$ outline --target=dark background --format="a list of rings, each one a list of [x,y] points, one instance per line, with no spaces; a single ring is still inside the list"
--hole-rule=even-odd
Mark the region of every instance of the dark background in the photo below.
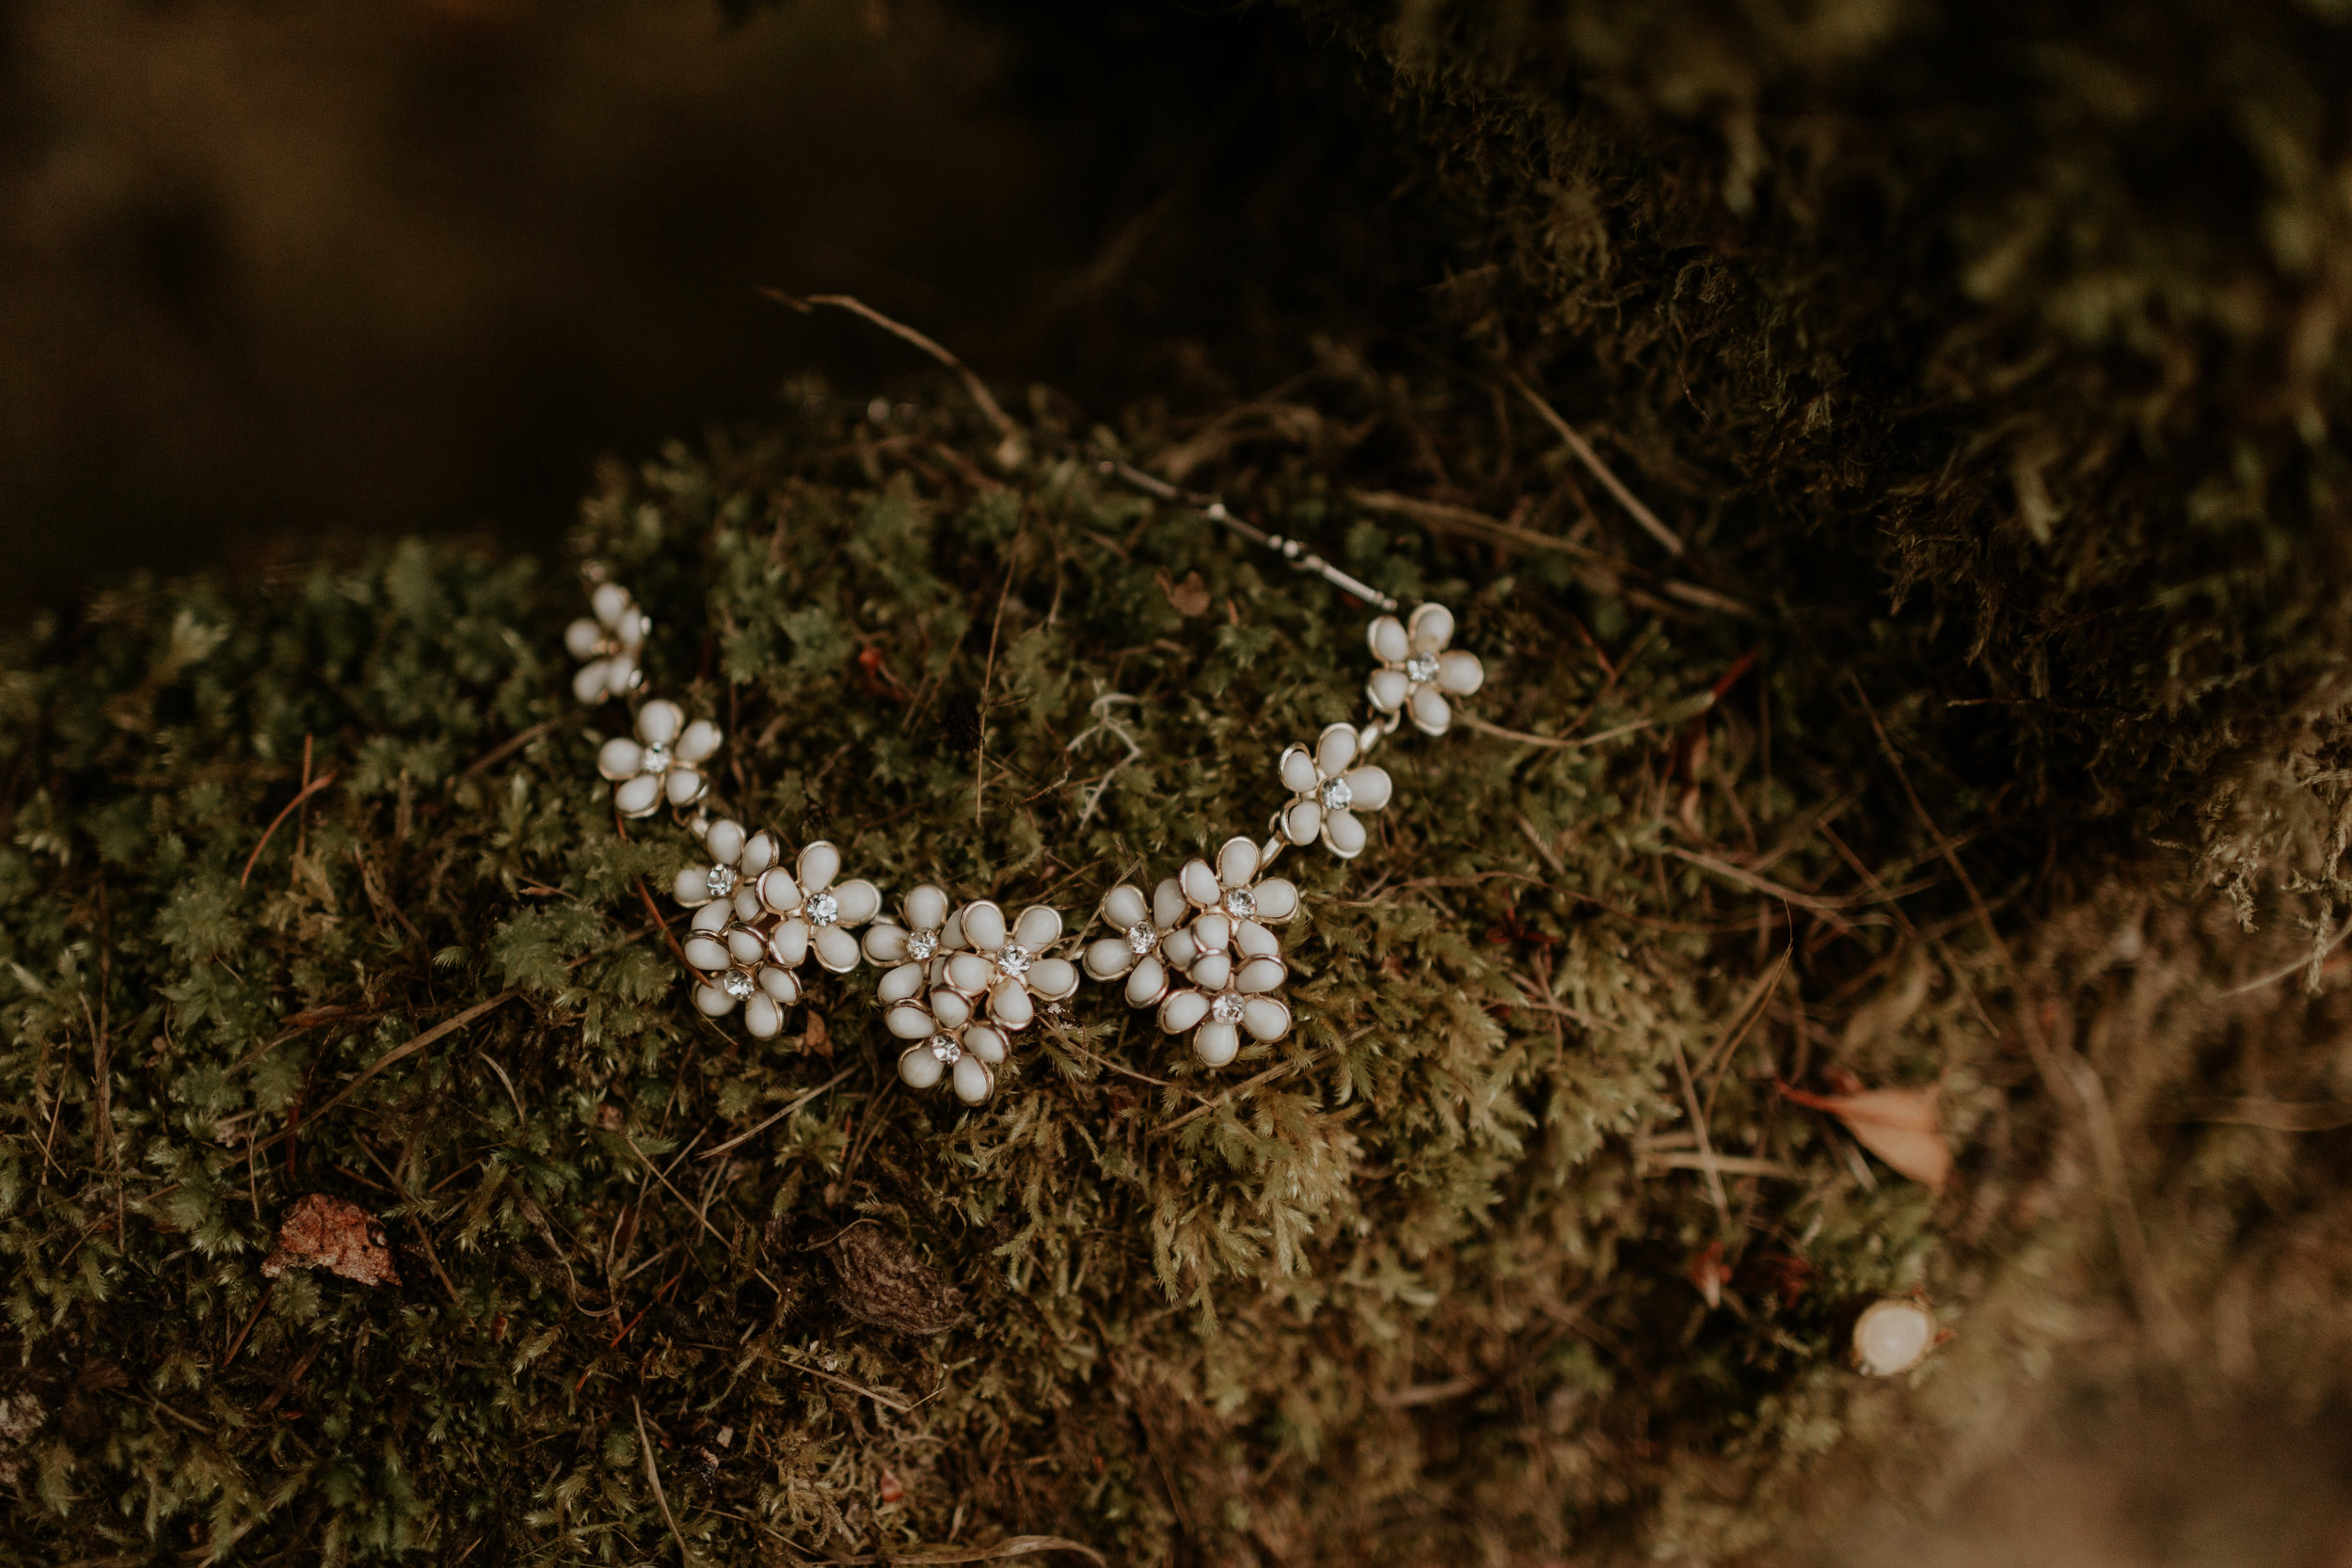
[[[564,528],[598,454],[637,455],[767,408],[786,376],[817,369],[855,391],[915,373],[913,352],[848,319],[796,317],[756,291],[850,292],[934,334],[999,383],[1049,382],[1104,419],[1133,399],[1187,404],[1247,389],[1305,362],[1310,330],[1399,318],[1396,284],[1432,277],[1381,119],[1365,109],[1353,61],[1268,10],[1211,14],[1155,0],[1081,6],[848,0],[723,9],[715,0],[361,0],[327,8],[257,0],[0,0],[0,613],[72,602],[125,576],[411,531],[485,533],[540,548]]]

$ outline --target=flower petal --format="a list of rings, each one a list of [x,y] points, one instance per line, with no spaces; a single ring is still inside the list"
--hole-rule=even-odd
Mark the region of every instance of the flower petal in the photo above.
[[[770,954],[776,962],[787,968],[796,968],[805,960],[808,951],[810,929],[803,920],[792,918],[781,922],[769,936],[768,946]]]
[[[1311,752],[1306,747],[1292,745],[1281,753],[1279,770],[1282,784],[1294,794],[1307,794],[1312,792],[1318,783]]]
[[[1052,1001],[1064,1000],[1075,991],[1079,978],[1076,967],[1066,959],[1047,958],[1035,961],[1026,978],[1028,987],[1035,995]]]
[[[1296,800],[1284,812],[1281,821],[1283,834],[1292,844],[1302,847],[1314,842],[1321,830],[1323,814],[1320,806],[1313,799]]]
[[[922,1043],[918,1042],[902,1053],[898,1063],[900,1079],[914,1089],[926,1089],[937,1085],[946,1074],[946,1067]]]
[[[837,903],[836,921],[843,927],[861,926],[875,918],[882,907],[881,894],[870,881],[859,878],[838,885],[834,889]]]
[[[937,930],[946,921],[948,911],[947,895],[934,884],[920,884],[907,893],[903,900],[903,912],[910,930]]]
[[[1246,994],[1259,994],[1278,989],[1287,977],[1287,969],[1279,959],[1268,958],[1256,958],[1242,965],[1234,979],[1234,989]]]
[[[611,627],[614,639],[626,648],[633,652],[641,648],[651,628],[650,620],[641,609],[633,607],[624,612]]]
[[[723,1017],[733,1010],[737,1000],[719,989],[706,985],[695,987],[693,1000],[699,1011],[711,1018]]]
[[[740,824],[729,818],[721,818],[710,825],[704,836],[705,847],[715,864],[736,866],[747,843],[747,833]]]
[[[1185,989],[1169,992],[1159,1005],[1158,1023],[1164,1033],[1178,1034],[1192,1029],[1207,1016],[1210,1005],[1208,998],[1197,990]]]
[[[745,965],[756,964],[767,955],[767,944],[760,933],[753,928],[739,926],[730,928],[725,934],[724,942],[735,962]]]
[[[643,761],[643,749],[634,741],[626,737],[614,737],[605,741],[599,749],[597,759],[597,770],[602,777],[616,782],[632,778],[638,774]]]
[[[1258,871],[1260,861],[1259,847],[1250,838],[1236,836],[1228,839],[1218,851],[1216,866],[1217,879],[1222,888],[1230,890],[1248,886]]]
[[[1366,693],[1368,701],[1379,713],[1392,713],[1401,708],[1408,698],[1411,688],[1410,680],[1402,669],[1385,668],[1375,672],[1367,681]]]
[[[963,937],[970,946],[978,951],[993,954],[1005,946],[1008,933],[1006,920],[1000,908],[992,901],[982,900],[966,905],[961,911]]]
[[[1188,970],[1188,978],[1192,985],[1205,991],[1222,991],[1231,981],[1233,966],[1232,957],[1223,950],[1203,953]]]
[[[845,974],[855,969],[861,957],[857,939],[849,931],[836,925],[817,930],[812,941],[818,963],[830,973]]]
[[[1409,637],[1405,626],[1392,615],[1383,615],[1373,621],[1368,629],[1368,641],[1374,657],[1385,663],[1402,663],[1410,654]]]
[[[1476,656],[1464,651],[1450,651],[1440,657],[1436,683],[1441,690],[1456,695],[1469,695],[1477,691],[1483,684],[1484,675],[1483,665]]]
[[[989,995],[989,1015],[991,1020],[1002,1028],[1016,1031],[1026,1028],[1036,1017],[1035,1005],[1025,986],[1019,980],[1008,977],[997,983]]]
[[[799,980],[792,971],[769,965],[759,969],[756,979],[762,990],[780,1006],[788,1006],[799,1001],[802,993]]]
[[[1122,936],[1095,940],[1085,948],[1084,962],[1089,976],[1099,981],[1110,981],[1127,974],[1134,966],[1136,957]]]
[[[952,1078],[953,1088],[959,1100],[968,1105],[977,1105],[986,1101],[993,1091],[993,1077],[989,1068],[972,1053],[967,1053],[954,1064]]]
[[[803,891],[787,871],[779,867],[766,871],[756,879],[755,888],[759,903],[775,913],[788,913],[801,908],[804,900]]]
[[[1326,814],[1322,842],[1331,852],[1343,859],[1351,859],[1361,853],[1366,844],[1367,834],[1364,825],[1350,810],[1341,810]]]
[[[886,1006],[916,998],[925,988],[925,968],[920,963],[904,963],[886,971],[877,988],[878,999]]]
[[[595,657],[602,636],[602,630],[595,620],[580,617],[567,625],[564,635],[565,648],[572,657],[583,660]]]
[[[600,659],[583,666],[576,672],[573,681],[573,690],[576,698],[583,704],[594,704],[603,701],[609,694],[606,661]]]
[[[840,869],[841,858],[837,849],[830,842],[819,840],[805,846],[798,860],[796,879],[804,894],[812,895],[830,887]]]
[[[1215,872],[1204,859],[1194,859],[1186,863],[1180,872],[1179,879],[1184,897],[1196,907],[1203,910],[1215,907],[1220,900],[1222,894]]]
[[[1003,1062],[1009,1053],[1009,1039],[1003,1033],[988,1024],[974,1024],[965,1030],[961,1041],[967,1053],[993,1066]]]
[[[1291,1023],[1290,1009],[1279,999],[1265,995],[1255,995],[1247,999],[1244,1006],[1243,1025],[1255,1039],[1271,1042],[1287,1033]]]
[[[1270,929],[1256,921],[1240,921],[1235,924],[1233,950],[1244,958],[1279,958],[1281,950],[1279,941]]]
[[[707,779],[695,769],[679,764],[668,769],[663,777],[664,792],[671,805],[681,808],[693,804],[707,792],[708,784]]]
[[[1414,725],[1425,735],[1439,736],[1445,734],[1452,721],[1451,711],[1443,697],[1434,686],[1424,686],[1415,691],[1409,705],[1408,714]]]
[[[614,626],[631,607],[631,595],[626,588],[617,583],[606,582],[597,585],[591,594],[590,599],[592,610],[597,621],[607,627]]]
[[[878,965],[896,965],[905,963],[908,958],[907,930],[894,924],[876,924],[866,931],[862,945],[868,960]]]
[[[1203,953],[1224,950],[1231,942],[1232,922],[1229,916],[1218,911],[1200,915],[1188,928],[1198,948]]]
[[[688,724],[680,736],[674,752],[680,761],[691,764],[698,764],[707,760],[719,751],[723,742],[723,732],[712,721],[698,719]]]
[[[782,1030],[783,1011],[769,996],[756,994],[745,1003],[745,1027],[753,1038],[771,1039]]]
[[[1408,623],[1407,635],[1413,653],[1438,654],[1448,646],[1455,628],[1454,618],[1449,610],[1440,604],[1427,603],[1416,608]]]
[[[683,710],[675,704],[666,700],[658,699],[644,704],[638,712],[635,728],[638,736],[646,745],[666,746],[675,740],[685,724]]]
[[[1139,1008],[1156,1006],[1168,990],[1168,979],[1167,968],[1156,955],[1146,955],[1129,974],[1123,993],[1129,1005]]]
[[[1058,939],[1063,929],[1063,921],[1057,911],[1046,906],[1032,906],[1022,912],[1014,926],[1012,940],[1034,954]]]
[[[696,909],[689,928],[697,933],[713,934],[723,929],[735,913],[728,903],[715,901]]]
[[[1344,723],[1336,723],[1326,727],[1318,738],[1315,751],[1315,763],[1322,778],[1339,777],[1352,766],[1360,751],[1360,740],[1355,726]]]
[[[1351,795],[1350,809],[1357,811],[1373,811],[1384,808],[1392,798],[1392,782],[1386,770],[1376,766],[1367,765],[1350,770],[1344,777]]]
[[[964,933],[963,923],[963,911],[960,909],[948,914],[940,928],[940,941],[942,948],[951,951],[958,950],[969,950],[970,944]]]
[[[1199,1026],[1192,1038],[1193,1049],[1200,1061],[1209,1068],[1220,1068],[1231,1063],[1238,1053],[1239,1036],[1234,1024],[1213,1020]]]
[[[696,970],[706,973],[718,973],[729,967],[729,958],[726,945],[715,937],[705,935],[690,936],[683,945],[682,950],[687,962]]]
[[[1104,919],[1116,929],[1123,930],[1149,918],[1150,912],[1148,902],[1139,889],[1128,884],[1119,884],[1104,895],[1100,907]]]
[[[1200,950],[1199,942],[1188,930],[1177,930],[1166,936],[1160,944],[1159,957],[1168,966],[1178,971],[1187,968],[1197,958]]]
[[[961,993],[946,988],[936,988],[929,996],[930,1011],[941,1027],[952,1030],[959,1028],[970,1022],[974,1011],[972,1000]]]
[[[1269,878],[1259,882],[1255,890],[1258,921],[1279,925],[1294,917],[1299,907],[1299,895],[1295,884],[1286,879]]]
[[[614,806],[626,817],[635,818],[650,815],[660,804],[662,792],[662,780],[659,776],[641,774],[617,784],[614,793]]]
[[[935,1021],[930,1011],[919,1004],[908,1002],[891,1006],[885,1013],[885,1026],[892,1035],[899,1038],[918,1040],[926,1039],[938,1031]]]
[[[690,909],[698,908],[710,901],[707,871],[697,867],[689,867],[678,872],[674,881],[673,894],[675,900],[682,907]]]
[[[773,834],[764,830],[753,835],[743,847],[738,869],[743,876],[755,879],[777,863],[781,857],[781,846]]]
[[[950,955],[945,966],[946,980],[947,985],[967,997],[977,997],[984,993],[993,982],[996,973],[994,965],[986,958],[971,951]]]
[[[1158,884],[1153,891],[1152,914],[1155,925],[1163,929],[1171,929],[1181,924],[1188,911],[1180,881],[1175,878],[1167,878]]]
[[[734,896],[723,906],[731,909],[736,919],[751,924],[758,924],[765,912],[754,887],[739,884]]]

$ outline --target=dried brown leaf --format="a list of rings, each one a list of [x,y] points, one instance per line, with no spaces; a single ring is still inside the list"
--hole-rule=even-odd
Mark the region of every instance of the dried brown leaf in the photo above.
[[[1935,1089],[1878,1089],[1834,1095],[1819,1095],[1783,1085],[1780,1092],[1794,1102],[1836,1116],[1862,1146],[1898,1172],[1939,1190],[1949,1174],[1953,1159],[1940,1125],[1939,1096]]]

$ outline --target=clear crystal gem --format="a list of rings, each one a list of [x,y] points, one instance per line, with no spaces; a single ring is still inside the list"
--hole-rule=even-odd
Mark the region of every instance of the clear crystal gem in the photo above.
[[[819,928],[828,927],[835,924],[838,918],[838,900],[832,892],[823,892],[817,895],[808,901],[807,911],[811,924]]]
[[[1257,901],[1253,889],[1245,887],[1232,890],[1225,895],[1223,903],[1227,912],[1238,919],[1254,919],[1257,908]]]
[[[1230,1024],[1238,1022],[1243,1016],[1244,1005],[1242,998],[1236,993],[1230,991],[1218,994],[1212,1002],[1211,1017],[1218,1022]]]
[[[1322,784],[1318,792],[1321,804],[1325,810],[1335,811],[1348,808],[1353,802],[1353,789],[1344,777],[1328,779]]]
[[[753,977],[742,970],[731,970],[722,978],[721,987],[727,995],[739,1001],[749,997],[755,989]]]
[[[956,1039],[945,1033],[933,1035],[928,1043],[928,1048],[934,1058],[943,1064],[951,1066],[960,1060],[963,1051]]]
[[[921,930],[911,934],[906,942],[909,958],[916,961],[927,961],[935,954],[939,945],[939,936],[936,931]]]
[[[1013,978],[1023,977],[1029,972],[1035,958],[1028,949],[1016,943],[1009,943],[996,958],[996,965],[1003,974]]]
[[[706,890],[711,899],[724,898],[733,893],[736,881],[736,873],[731,867],[724,865],[713,865],[706,876]]]
[[[1132,953],[1139,957],[1149,953],[1155,947],[1159,940],[1159,934],[1155,927],[1149,921],[1141,921],[1128,927],[1125,933],[1125,940]]]
[[[670,748],[662,743],[644,746],[642,756],[640,772],[646,774],[660,774],[667,771],[672,765],[673,758]]]
[[[1415,654],[1406,660],[1405,669],[1409,681],[1418,684],[1424,684],[1434,680],[1438,669],[1438,659],[1435,654]]]

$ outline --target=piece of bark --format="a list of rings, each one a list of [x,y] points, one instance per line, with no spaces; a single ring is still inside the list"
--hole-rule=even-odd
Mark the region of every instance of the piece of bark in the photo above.
[[[904,1242],[875,1226],[864,1223],[841,1234],[827,1250],[840,1280],[840,1299],[845,1308],[856,1318],[914,1336],[933,1337],[954,1328],[963,1318],[963,1295],[920,1260]]]
[[[314,1192],[296,1200],[282,1217],[276,1246],[261,1265],[264,1276],[274,1278],[291,1267],[319,1267],[366,1285],[399,1284],[385,1229],[375,1216],[345,1200]]]

